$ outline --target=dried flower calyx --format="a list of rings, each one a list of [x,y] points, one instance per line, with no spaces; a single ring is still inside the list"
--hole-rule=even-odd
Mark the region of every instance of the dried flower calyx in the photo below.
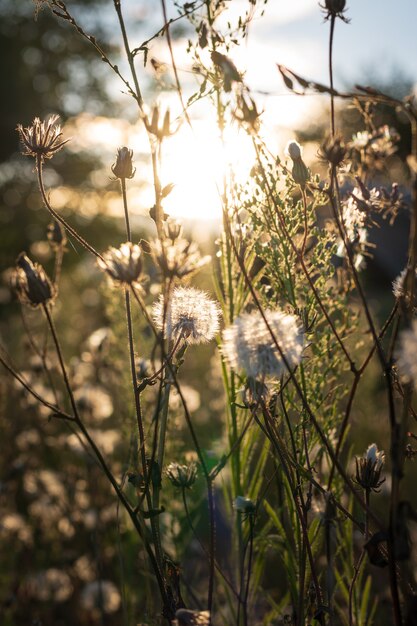
[[[180,124],[175,127],[171,127],[170,113],[169,108],[165,114],[162,123],[160,123],[160,110],[158,104],[153,107],[151,119],[149,120],[148,116],[144,114],[143,119],[145,126],[148,132],[155,137],[161,142],[165,139],[173,135],[178,131]]]
[[[132,179],[137,169],[133,167],[132,159],[133,157],[133,151],[126,147],[122,147],[117,150],[116,162],[112,165],[111,169],[115,177],[121,179]]]
[[[197,467],[195,463],[191,463],[188,465],[182,465],[175,462],[171,462],[166,469],[166,474],[173,486],[180,488],[185,488],[190,489],[195,482],[197,475]]]
[[[40,305],[45,305],[52,301],[55,295],[55,289],[43,268],[40,264],[34,263],[27,257],[25,253],[21,253],[17,259],[16,264],[16,268],[12,276],[12,284],[20,300],[24,303],[36,308]]]
[[[129,242],[125,242],[118,248],[111,247],[103,254],[103,258],[98,261],[99,265],[112,279],[115,282],[122,285],[137,285],[142,272],[142,268],[141,249],[139,245]]]
[[[381,474],[385,460],[385,455],[384,451],[378,451],[377,444],[371,444],[368,448],[364,456],[355,458],[356,466],[355,482],[368,491],[373,491],[377,492],[385,480],[385,478],[381,479]]]
[[[167,236],[164,240],[155,240],[152,246],[152,254],[155,261],[166,278],[178,278],[180,279],[193,274],[199,270],[211,260],[210,255],[202,256],[201,255],[197,245],[180,236],[182,230],[176,226],[170,219],[165,229]]]
[[[56,123],[60,116],[53,115],[47,120],[42,121],[38,118],[34,119],[32,125],[25,128],[20,124],[16,127],[24,148],[23,154],[41,158],[42,160],[51,158],[70,140],[62,140],[61,126]]]

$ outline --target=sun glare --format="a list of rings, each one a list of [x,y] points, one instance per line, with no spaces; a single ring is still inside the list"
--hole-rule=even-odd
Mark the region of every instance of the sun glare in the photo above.
[[[247,181],[255,159],[251,138],[235,123],[228,125],[225,130],[223,141],[213,119],[207,113],[207,118],[202,115],[197,119],[192,119],[192,127],[183,122],[177,133],[163,143],[160,177],[162,185],[174,184],[173,190],[164,200],[164,209],[172,217],[215,225],[220,224],[222,208],[221,196],[225,177],[239,184]],[[114,160],[117,148],[126,145],[133,150],[137,173],[128,186],[129,201],[132,214],[147,216],[154,202],[153,178],[149,159],[149,144],[142,121],[132,125],[125,121],[82,114],[67,125],[66,132],[74,138],[67,146],[74,151],[87,150],[99,154],[102,162],[107,164],[103,170],[92,175],[104,192],[110,176],[110,165]],[[264,103],[261,132],[271,151],[282,157],[285,144],[293,135],[292,131],[284,130],[286,123],[295,128],[311,116],[318,103],[312,99],[290,96],[285,98],[269,97]],[[111,193],[103,193],[100,197],[101,207],[109,214],[120,215],[120,200]],[[90,213],[99,210],[90,205]]]

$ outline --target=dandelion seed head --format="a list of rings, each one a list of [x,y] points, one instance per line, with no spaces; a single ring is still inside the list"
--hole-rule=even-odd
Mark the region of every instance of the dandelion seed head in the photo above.
[[[173,291],[166,310],[165,319],[165,331],[168,337],[174,341],[182,337],[186,339],[188,343],[198,344],[207,342],[214,338],[219,329],[220,310],[218,304],[209,298],[205,292],[191,287],[176,287]],[[164,326],[164,299],[162,295],[153,307],[153,316],[156,326],[162,330]]]
[[[282,357],[260,312],[256,311],[251,313],[244,313],[237,317],[231,326],[223,330],[223,340],[222,351],[226,359],[234,370],[244,370],[248,377],[256,379],[279,379],[286,370],[286,366]],[[301,360],[304,343],[304,338],[298,318],[279,310],[275,311],[265,310],[265,317],[290,368],[296,366]]]

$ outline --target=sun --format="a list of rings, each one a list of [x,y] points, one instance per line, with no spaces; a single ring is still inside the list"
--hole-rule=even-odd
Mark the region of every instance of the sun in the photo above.
[[[164,202],[165,211],[173,217],[201,221],[220,221],[222,210],[222,195],[225,177],[229,177],[232,172],[235,182],[246,182],[254,162],[254,152],[251,139],[245,132],[236,126],[232,126],[227,129],[222,140],[216,127],[208,122],[201,120],[192,123],[192,128],[183,125],[178,133],[164,144],[162,164],[162,181],[174,183],[174,188]]]

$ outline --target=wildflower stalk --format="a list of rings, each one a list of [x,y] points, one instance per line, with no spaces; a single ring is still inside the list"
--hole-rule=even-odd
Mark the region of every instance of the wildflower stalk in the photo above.
[[[158,562],[146,536],[146,528],[142,520],[139,519],[136,512],[132,508],[118,484],[101,453],[80,417],[66,369],[59,341],[48,305],[43,305],[43,309],[51,332],[61,370],[74,414],[74,420],[86,439],[104,473],[111,484],[117,496],[127,512],[134,526],[143,542],[154,571],[164,606],[164,612],[169,620],[173,617],[172,611],[167,593],[165,583]]]

